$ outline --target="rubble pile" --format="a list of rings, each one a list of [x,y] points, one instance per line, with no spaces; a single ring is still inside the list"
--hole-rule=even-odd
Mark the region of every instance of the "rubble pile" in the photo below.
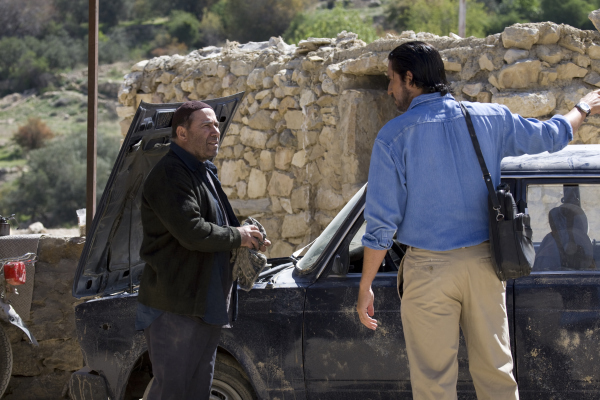
[[[289,46],[280,38],[272,38],[268,42],[243,44],[228,42],[223,48],[209,47],[194,51],[186,56],[163,56],[137,63],[125,78],[119,93],[121,125],[125,134],[140,101],[162,103],[221,97],[244,91],[246,95],[230,126],[215,164],[219,167],[221,182],[239,216],[258,216],[274,241],[269,255],[273,257],[287,255],[309,242],[328,224],[345,203],[366,182],[372,145],[378,131],[387,121],[397,115],[393,101],[387,94],[387,56],[392,49],[406,41],[419,40],[429,42],[441,51],[448,79],[458,100],[501,103],[525,117],[545,118],[568,112],[584,94],[600,85],[600,33],[546,22],[534,24],[517,24],[506,28],[502,33],[482,38],[441,37],[427,33],[404,32],[398,36],[389,35],[367,45],[353,33],[343,32],[335,38],[311,38]],[[600,117],[594,116],[587,119],[575,137],[575,143],[600,143]]]

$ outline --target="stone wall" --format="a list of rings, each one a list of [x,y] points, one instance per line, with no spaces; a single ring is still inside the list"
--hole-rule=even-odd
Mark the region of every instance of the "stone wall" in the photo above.
[[[82,301],[72,297],[71,290],[77,263],[84,244],[84,238],[65,238],[41,236],[38,247],[38,260],[35,266],[33,296],[30,315],[21,315],[25,323],[39,343],[38,347],[31,345],[23,332],[14,326],[2,321],[2,326],[10,338],[13,355],[13,365],[12,378],[2,399],[13,400],[55,400],[68,397],[67,384],[72,372],[83,367],[83,356],[76,338],[74,307]]]
[[[241,44],[229,41],[223,48],[209,47],[195,51],[186,56],[164,56],[137,63],[126,77],[119,93],[121,124],[125,133],[140,101],[169,103],[195,99],[209,99],[246,91],[244,100],[228,132],[216,161],[224,187],[239,216],[259,215],[274,243],[269,256],[283,256],[313,239],[329,222],[356,190],[366,182],[372,144],[380,127],[397,114],[392,100],[387,94],[387,55],[396,46],[415,39],[429,42],[441,51],[447,74],[457,99],[504,104],[525,117],[547,118],[567,112],[584,94],[600,85],[600,34],[595,31],[581,31],[569,26],[547,23],[512,25],[502,33],[482,38],[439,37],[428,33],[403,32],[400,36],[388,36],[367,45],[351,33],[343,32],[333,39],[309,39],[291,47],[278,38],[272,38],[269,42]],[[575,143],[599,143],[600,116],[588,118],[575,137]]]

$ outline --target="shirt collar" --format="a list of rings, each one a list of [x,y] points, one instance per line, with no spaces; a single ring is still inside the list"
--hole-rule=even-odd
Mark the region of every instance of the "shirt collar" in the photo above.
[[[421,104],[434,102],[446,100],[454,100],[454,97],[449,93],[443,96],[442,97],[438,91],[434,93],[429,93],[420,95],[416,97],[412,100],[410,105],[407,111]]]
[[[199,168],[202,163],[198,160],[191,154],[182,148],[173,141],[171,141],[170,146],[171,150],[184,162],[188,169],[195,171]]]

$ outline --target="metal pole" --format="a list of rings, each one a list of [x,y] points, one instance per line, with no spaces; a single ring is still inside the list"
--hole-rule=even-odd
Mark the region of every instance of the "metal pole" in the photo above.
[[[463,38],[466,37],[466,0],[460,0],[459,5],[459,18],[458,35]]]
[[[97,141],[97,101],[98,73],[97,69],[98,63],[98,33],[99,11],[99,0],[89,0],[88,63],[88,109],[87,132],[87,157],[86,202],[86,232],[89,234],[96,209],[96,173]]]

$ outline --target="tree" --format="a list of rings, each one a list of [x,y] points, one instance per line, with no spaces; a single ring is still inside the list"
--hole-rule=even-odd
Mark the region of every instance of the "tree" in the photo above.
[[[40,0],[0,0],[0,38],[4,37],[15,36],[23,37],[28,35],[37,36],[42,33],[47,23],[50,22],[54,14],[54,10],[51,2]]]
[[[188,12],[176,10],[171,13],[169,22],[166,25],[167,30],[171,36],[176,38],[183,43],[190,47],[196,44],[200,38],[200,23],[194,15]]]
[[[427,32],[439,35],[447,35],[451,32],[458,33],[458,13],[459,7],[458,0],[418,0],[414,1],[402,0],[389,3],[387,11],[388,17],[388,22],[398,31],[412,30],[416,32]],[[484,5],[474,0],[467,0],[466,36],[476,36],[481,37],[485,36],[489,22],[487,11]]]
[[[242,0],[220,0],[214,8],[221,17],[224,30],[228,38],[242,42],[255,41],[264,41],[273,36],[280,36],[285,32],[294,17],[317,0],[256,0],[252,1]]]
[[[363,18],[358,10],[345,9],[341,6],[337,6],[332,9],[318,10],[312,13],[306,14],[301,14],[294,19],[284,34],[284,39],[290,43],[297,43],[301,40],[311,37],[336,37],[338,33],[344,30],[358,34],[359,38],[367,42],[371,42],[377,38],[377,33],[373,27],[372,18]]]
[[[75,210],[86,207],[86,132],[81,132],[76,134],[62,136],[49,142],[47,146],[30,152],[27,165],[29,172],[24,173],[15,183],[11,190],[4,192],[0,204],[0,213],[9,212],[18,214],[21,220],[28,216],[30,222],[41,221],[45,226],[56,227],[65,225],[74,225],[77,221]],[[102,134],[98,136],[97,161],[97,195],[99,200],[106,184],[114,161],[118,153],[119,145],[119,137],[110,137]]]

